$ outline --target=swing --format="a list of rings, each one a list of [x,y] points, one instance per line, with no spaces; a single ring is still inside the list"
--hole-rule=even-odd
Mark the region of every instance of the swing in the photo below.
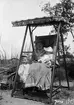
[[[16,27],[22,26],[26,26],[26,28],[23,42],[20,55],[19,64],[18,64],[16,72],[15,77],[13,88],[11,95],[12,96],[14,96],[14,94],[17,89],[16,90],[16,85],[18,74],[18,70],[21,63],[22,58],[24,58],[25,54],[31,54],[32,56],[32,61],[35,61],[36,59],[36,49],[34,45],[37,41],[39,44],[39,42],[44,46],[42,47],[47,47],[51,46],[53,49],[54,55],[53,53],[54,57],[54,61],[52,66],[51,67],[52,71],[51,69],[52,73],[51,76],[51,80],[50,89],[47,89],[51,91],[50,92],[49,101],[52,102],[52,97],[58,93],[57,90],[58,90],[64,86],[61,85],[61,81],[59,77],[59,84],[58,86],[54,86],[55,72],[57,67],[58,68],[59,68],[60,71],[60,66],[56,66],[57,55],[58,53],[58,59],[60,55],[59,52],[59,39],[61,36],[61,41],[62,45],[63,53],[65,71],[67,83],[67,87],[69,90],[69,82],[67,73],[66,64],[64,49],[63,38],[63,36],[60,32],[62,25],[67,24],[68,24],[65,20],[59,17],[41,17],[43,18],[38,18],[25,20],[12,22],[13,26]],[[34,42],[33,37],[33,31],[38,27],[48,26],[55,25],[53,24],[58,25],[57,32],[57,34],[55,35],[53,35],[39,36],[40,37],[36,36],[35,39],[36,42]],[[27,51],[25,50],[24,52],[24,47],[27,34],[27,32],[29,29],[31,41],[32,47],[32,51]],[[60,59],[59,62],[60,64]],[[55,87],[56,89],[53,88]],[[47,70],[48,72],[48,69]]]

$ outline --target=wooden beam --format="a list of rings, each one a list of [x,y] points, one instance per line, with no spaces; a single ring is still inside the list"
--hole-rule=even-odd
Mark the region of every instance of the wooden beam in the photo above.
[[[60,50],[59,44],[60,40],[60,36],[59,35],[58,44],[58,60],[60,66]],[[61,75],[59,74],[59,86],[61,86]],[[59,72],[60,74],[60,67],[59,68]]]
[[[65,55],[64,46],[63,35],[61,33],[61,37],[62,45],[63,53],[64,65],[66,76],[68,87],[69,90],[70,86],[69,88],[69,83],[67,70],[66,64],[67,66],[66,61],[65,57],[66,59]]]
[[[15,90],[16,86],[16,82],[18,74],[18,71],[21,60],[21,58],[24,46],[27,33],[28,27],[27,25],[26,28],[25,33],[22,46],[20,55],[19,64],[18,62],[16,73],[14,82],[13,87],[13,89],[11,95],[13,98],[13,94]]]
[[[53,86],[54,78],[55,72],[55,68],[56,64],[55,66],[57,53],[58,46],[58,42],[60,34],[60,32],[61,22],[58,27],[57,34],[56,46],[56,50],[54,55],[55,55],[54,63],[52,75],[51,80],[50,93],[50,102],[52,102],[52,98]]]
[[[29,29],[31,41],[33,50],[33,55],[35,55],[35,50],[34,46],[33,37],[30,25],[29,28]]]
[[[32,30],[32,33],[37,27],[36,25]]]

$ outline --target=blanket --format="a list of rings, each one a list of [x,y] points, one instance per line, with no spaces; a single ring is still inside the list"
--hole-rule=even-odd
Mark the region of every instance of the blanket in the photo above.
[[[18,72],[18,73],[20,77],[23,82],[24,84],[25,82],[25,87],[30,87],[35,86],[41,88],[43,90],[45,90],[50,88],[51,80],[51,68],[46,66],[46,64],[42,63],[31,63],[33,64],[29,64],[25,65],[25,64],[20,65]]]

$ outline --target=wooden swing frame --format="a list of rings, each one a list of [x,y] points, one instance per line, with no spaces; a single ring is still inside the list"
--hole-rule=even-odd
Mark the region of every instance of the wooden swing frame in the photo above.
[[[64,63],[66,78],[68,87],[67,85],[68,90],[69,88],[69,83],[67,70],[66,66],[66,62],[64,49],[63,36],[61,33],[61,28],[62,24],[68,24],[65,20],[59,17],[41,17],[43,18],[38,18],[25,20],[12,22],[13,26],[16,27],[22,26],[26,26],[26,28],[24,37],[21,50],[19,61],[19,63],[17,67],[15,78],[13,88],[11,95],[12,96],[13,96],[16,89],[16,82],[18,73],[18,69],[21,61],[22,53],[33,53],[34,54],[35,53],[33,37],[32,34],[33,36],[33,32],[36,28],[37,27],[48,26],[52,25],[56,24],[54,25],[58,24],[57,34],[56,47],[55,57],[53,69],[51,82],[50,91],[50,102],[52,102],[52,98],[57,92],[58,89],[62,87],[61,84],[61,82],[59,82],[59,86],[53,91],[53,85],[55,73],[55,66],[57,65],[55,65],[58,48],[59,42],[59,38],[61,35],[61,40],[62,44],[63,54]],[[28,52],[24,51],[23,50],[25,43],[26,38],[28,29],[29,29],[31,41],[33,50],[32,52]],[[59,51],[58,54],[59,56]],[[54,93],[55,91],[55,94]]]

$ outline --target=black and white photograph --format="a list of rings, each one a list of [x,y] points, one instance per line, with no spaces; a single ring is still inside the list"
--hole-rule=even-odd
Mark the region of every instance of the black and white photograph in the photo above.
[[[74,105],[74,1],[72,0],[0,0],[0,105]]]

